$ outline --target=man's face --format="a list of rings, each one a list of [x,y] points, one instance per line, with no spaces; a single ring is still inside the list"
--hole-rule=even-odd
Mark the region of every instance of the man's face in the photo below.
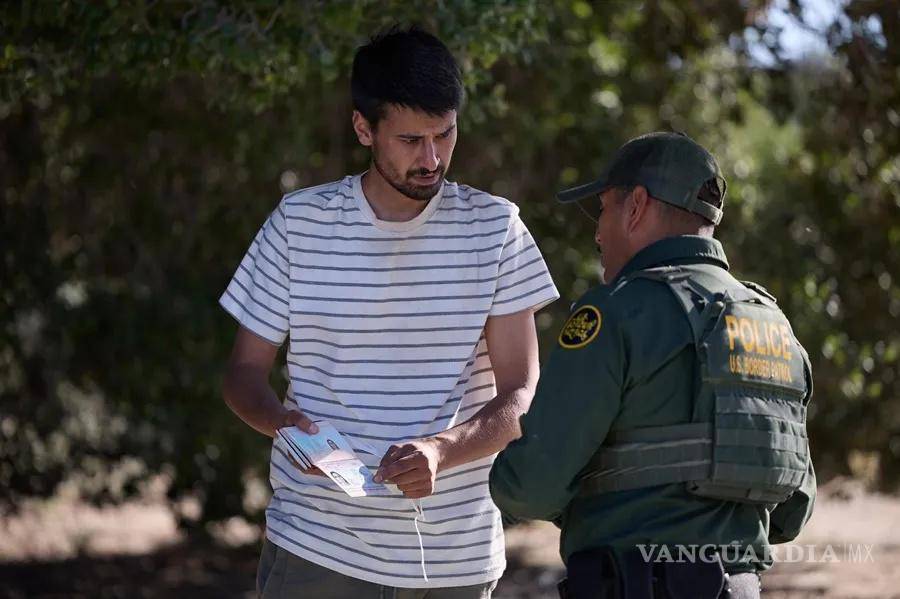
[[[628,252],[627,233],[624,215],[624,203],[623,198],[627,196],[622,190],[614,189],[609,189],[600,194],[599,201],[602,207],[597,222],[595,233],[595,242],[601,255],[601,262],[603,269],[603,279],[605,283],[610,283],[629,259]]]
[[[388,104],[374,131],[370,129],[370,145],[361,137],[361,142],[372,147],[374,166],[384,179],[398,191],[409,198],[421,201],[428,201],[439,191],[450,163],[457,137],[455,109],[441,116],[432,116],[417,110]]]

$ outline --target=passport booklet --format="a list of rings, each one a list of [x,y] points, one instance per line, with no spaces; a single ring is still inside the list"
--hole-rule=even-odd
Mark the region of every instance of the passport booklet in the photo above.
[[[294,426],[284,427],[277,430],[277,434],[284,442],[293,459],[306,469],[316,467],[348,495],[352,497],[392,495],[385,485],[374,482],[372,473],[357,456],[350,444],[330,422],[324,420],[316,421],[319,430],[314,436],[304,432]]]

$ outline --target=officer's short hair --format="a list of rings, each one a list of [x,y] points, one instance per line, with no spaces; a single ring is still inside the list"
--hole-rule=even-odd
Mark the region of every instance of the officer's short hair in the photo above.
[[[666,202],[657,200],[660,207],[665,213],[672,231],[678,233],[697,233],[703,235],[710,235],[716,226],[713,222],[703,216]],[[723,203],[723,195],[720,187],[716,179],[709,179],[699,189],[697,198],[717,208],[721,208]]]
[[[701,187],[697,195],[698,199],[721,209],[723,202],[723,195],[719,183],[714,177],[706,181]]]
[[[699,215],[690,212],[682,208],[654,198],[657,203],[678,223],[684,225],[702,227],[715,226],[711,221]],[[723,196],[721,188],[716,178],[711,178],[700,187],[697,196],[700,200],[708,203],[718,208],[722,208]],[[615,188],[617,193],[617,199],[621,202],[633,191],[634,186],[620,186]]]

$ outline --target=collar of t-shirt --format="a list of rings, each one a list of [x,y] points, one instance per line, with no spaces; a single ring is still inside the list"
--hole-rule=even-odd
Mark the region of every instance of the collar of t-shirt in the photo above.
[[[364,219],[380,229],[388,231],[407,232],[422,226],[434,213],[438,208],[443,198],[444,186],[429,200],[423,211],[414,218],[407,221],[387,221],[378,219],[363,192],[361,180],[364,173],[353,177],[353,195],[357,205]]]

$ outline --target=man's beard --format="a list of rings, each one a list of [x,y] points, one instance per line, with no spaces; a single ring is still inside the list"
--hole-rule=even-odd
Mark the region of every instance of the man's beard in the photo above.
[[[419,201],[428,201],[437,194],[443,184],[445,169],[444,165],[439,165],[436,170],[430,172],[424,169],[419,169],[406,172],[406,180],[401,180],[391,169],[380,163],[379,157],[377,152],[373,151],[373,164],[384,180],[388,182],[393,188],[402,194],[411,199]],[[433,184],[422,186],[406,182],[414,176],[426,176],[436,172],[438,173],[437,180]]]

